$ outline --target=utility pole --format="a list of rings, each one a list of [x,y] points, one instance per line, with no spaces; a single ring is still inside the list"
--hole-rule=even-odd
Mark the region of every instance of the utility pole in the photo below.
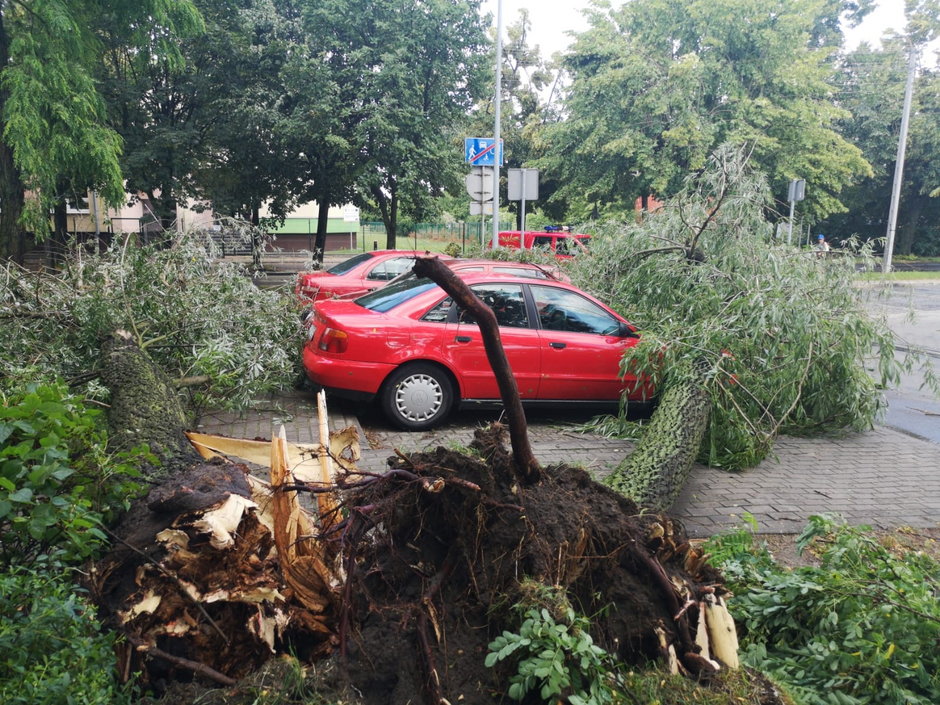
[[[891,272],[900,194],[903,172],[914,82],[918,53],[912,43],[909,49],[909,62],[899,139],[888,222],[887,236],[882,267],[884,273]]]
[[[497,0],[497,30],[496,45],[495,90],[494,112],[495,116],[494,137],[496,154],[493,175],[493,203],[492,226],[492,248],[498,247],[499,213],[499,181],[500,167],[502,156],[500,126],[501,128],[501,76],[503,19],[502,12],[503,0]]]

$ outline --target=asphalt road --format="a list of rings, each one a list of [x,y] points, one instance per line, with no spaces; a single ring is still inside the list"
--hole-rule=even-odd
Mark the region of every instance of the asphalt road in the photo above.
[[[924,361],[940,374],[940,281],[895,285],[886,299],[871,301],[870,306],[875,313],[884,315],[889,326],[896,333],[899,349],[897,360],[903,361],[908,351],[920,350]],[[940,444],[940,399],[924,385],[925,372],[918,364],[911,371],[903,374],[899,386],[884,393],[889,405],[883,422],[889,427]]]

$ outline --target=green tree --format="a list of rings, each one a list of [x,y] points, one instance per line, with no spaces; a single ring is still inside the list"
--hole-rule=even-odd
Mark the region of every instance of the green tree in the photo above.
[[[778,433],[804,434],[869,428],[882,404],[876,383],[866,370],[866,361],[878,358],[876,377],[880,387],[896,382],[899,374],[890,330],[867,314],[861,292],[854,286],[856,257],[816,258],[811,252],[795,253],[792,247],[772,241],[772,228],[764,216],[771,199],[765,179],[747,167],[742,148],[718,150],[701,174],[689,178],[681,191],[641,222],[600,228],[593,239],[590,256],[576,258],[572,272],[576,282],[610,302],[643,331],[642,342],[628,353],[626,368],[655,381],[661,395],[672,386],[698,382],[703,369],[710,407],[707,429],[698,454],[702,461],[734,470],[758,464],[770,451]],[[674,433],[661,439],[667,450],[675,444]]]
[[[99,33],[104,23],[122,26],[124,43],[139,46],[144,37],[158,38],[149,41],[154,55],[177,56],[170,35],[200,30],[200,17],[189,1],[151,0],[108,2],[100,0],[3,0],[0,4],[0,195],[3,205],[0,221],[0,257],[22,255],[26,228],[41,236],[49,231],[48,208],[58,200],[63,179],[79,189],[95,188],[110,205],[118,206],[125,198],[119,159],[122,141],[107,124],[107,111],[95,78],[103,51]]]
[[[572,80],[566,103],[568,117],[546,134],[552,148],[539,162],[550,172],[562,175],[564,184],[556,196],[603,212],[621,213],[632,209],[635,199],[649,195],[668,196],[678,191],[686,174],[703,168],[710,153],[723,142],[752,144],[752,162],[769,175],[774,192],[783,201],[790,178],[805,178],[810,185],[805,209],[814,219],[843,208],[838,196],[844,187],[871,170],[859,151],[834,130],[836,120],[845,115],[832,101],[830,57],[837,47],[830,28],[845,8],[843,3],[812,0],[679,0],[636,0],[614,10],[598,4],[590,14],[590,29],[580,35],[565,61]]]
[[[240,16],[251,0],[193,0],[205,20],[207,30],[198,37],[178,37],[178,53],[171,55],[159,53],[157,43],[163,39],[159,34],[149,34],[143,47],[132,47],[122,41],[123,23],[117,22],[110,27],[106,88],[114,127],[124,139],[125,149],[122,161],[128,191],[132,194],[146,194],[146,210],[165,229],[173,227],[177,216],[177,205],[199,194],[196,181],[201,166],[226,157],[225,146],[214,147],[210,138],[236,126],[245,114],[233,109],[230,99],[240,91],[250,94],[254,87],[252,79],[245,81],[244,66],[250,48]],[[243,137],[243,143],[254,144],[250,130]]]
[[[232,2],[215,3],[218,9],[210,15],[212,41],[194,47],[188,59],[199,71],[212,73],[205,104],[206,118],[205,147],[195,168],[192,187],[196,198],[211,205],[214,213],[239,218],[259,226],[262,206],[273,219],[284,219],[296,199],[295,190],[301,169],[290,149],[290,125],[285,125],[284,104],[288,88],[285,84],[286,67],[304,40],[300,11],[293,2],[261,0],[239,0],[233,6]]]
[[[369,50],[361,44],[370,38],[360,36],[362,3],[340,0],[335,2],[306,2],[302,4],[303,37],[301,46],[288,60],[282,72],[286,99],[282,104],[281,135],[296,173],[292,188],[297,200],[303,202],[316,201],[318,213],[314,256],[321,261],[324,254],[330,207],[355,201],[355,183],[365,164],[360,128],[365,115],[363,104],[364,79],[371,68],[363,60]]]
[[[362,171],[357,183],[362,196],[372,201],[381,213],[387,231],[387,247],[395,247],[398,220],[402,211],[419,219],[447,186],[455,187],[463,172],[462,155],[457,142],[467,115],[484,86],[486,40],[479,12],[479,0],[424,0],[415,3],[404,0],[356,0],[355,27],[345,49],[361,68],[357,108],[360,112],[357,143],[362,145]]]
[[[841,239],[856,235],[866,240],[885,237],[896,161],[909,51],[922,52],[924,43],[936,35],[939,14],[931,11],[937,3],[912,3],[908,8],[908,23],[903,34],[888,33],[883,40],[883,48],[876,49],[864,44],[844,57],[840,63],[838,102],[849,114],[841,123],[840,131],[861,150],[873,167],[872,175],[848,189],[844,200],[849,211],[829,217],[819,228]],[[915,80],[909,133],[899,207],[895,251],[899,254],[940,254],[940,202],[930,195],[940,184],[940,73],[935,68],[921,69]]]

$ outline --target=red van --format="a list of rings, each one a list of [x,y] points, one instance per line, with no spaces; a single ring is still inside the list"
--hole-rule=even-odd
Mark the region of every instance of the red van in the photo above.
[[[559,259],[567,259],[587,250],[591,236],[587,234],[545,230],[547,231],[502,231],[498,233],[499,246],[514,249],[531,249],[540,248],[552,253]]]

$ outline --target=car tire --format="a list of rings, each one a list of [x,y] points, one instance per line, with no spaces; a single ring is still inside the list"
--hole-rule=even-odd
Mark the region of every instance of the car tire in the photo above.
[[[439,424],[449,413],[454,403],[454,386],[446,372],[435,365],[424,363],[411,363],[403,366],[394,371],[385,382],[381,395],[381,408],[391,422],[402,429],[415,431],[429,429]]]

